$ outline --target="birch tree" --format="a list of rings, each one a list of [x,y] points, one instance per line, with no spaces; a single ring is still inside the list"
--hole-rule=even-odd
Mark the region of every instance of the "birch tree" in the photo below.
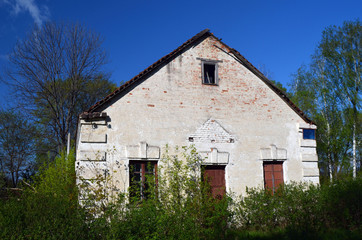
[[[362,32],[361,23],[357,20],[353,22],[346,22],[340,27],[335,26],[329,27],[323,32],[321,41],[312,57],[312,60],[309,66],[301,67],[295,75],[292,86],[293,90],[293,99],[312,119],[316,121],[318,126],[317,145],[318,154],[321,161],[321,166],[326,166],[330,180],[342,172],[349,172],[352,165],[353,177],[356,177],[361,135],[360,129],[361,121],[360,117],[361,109],[361,52]]]
[[[323,33],[322,40],[319,46],[321,53],[326,60],[326,69],[325,74],[333,85],[334,89],[338,94],[339,104],[343,105],[345,109],[350,109],[352,112],[351,124],[352,122],[352,155],[353,177],[356,178],[357,166],[357,148],[358,140],[357,138],[359,129],[358,116],[361,109],[361,91],[362,85],[361,81],[362,65],[362,26],[360,20],[345,22],[340,27],[334,26],[327,28]]]
[[[292,91],[293,95],[292,99],[297,105],[301,107],[306,114],[317,123],[318,128],[317,141],[317,150],[319,158],[319,166],[323,174],[328,176],[331,181],[340,174],[348,172],[349,167],[348,163],[348,150],[350,149],[349,132],[349,127],[346,123],[346,117],[343,111],[336,102],[335,92],[330,89],[330,85],[324,75],[324,61],[315,55],[312,64],[308,67],[301,67],[298,71],[294,78]]]

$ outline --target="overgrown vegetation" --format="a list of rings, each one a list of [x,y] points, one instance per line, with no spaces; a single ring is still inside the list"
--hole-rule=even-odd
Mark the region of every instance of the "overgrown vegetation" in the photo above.
[[[342,27],[327,28],[309,66],[300,68],[294,79],[291,99],[318,124],[317,144],[321,175],[331,181],[322,181],[323,186],[314,186],[298,183],[285,184],[274,195],[260,188],[247,189],[247,196],[235,196],[227,195],[217,200],[213,198],[209,188],[201,178],[202,163],[194,149],[188,148],[166,153],[156,178],[148,176],[146,180],[147,189],[141,194],[132,194],[132,186],[127,193],[109,196],[104,190],[113,173],[100,173],[93,182],[76,184],[73,152],[68,156],[59,152],[67,144],[67,134],[71,133],[74,142],[78,114],[116,87],[108,79],[108,74],[101,69],[107,58],[101,46],[102,38],[79,25],[46,24],[40,29],[34,29],[27,39],[19,42],[10,57],[11,65],[7,80],[13,89],[22,110],[27,110],[28,117],[1,110],[0,132],[0,239],[256,239],[362,239],[361,216],[362,178],[360,174],[361,124],[361,23],[357,20],[353,22],[345,22]],[[87,197],[79,201],[80,195]]]
[[[201,161],[194,148],[185,148],[174,153],[165,155],[162,160],[165,167],[160,168],[157,179],[149,179],[148,198],[141,200],[136,196],[132,198],[122,194],[118,199],[95,215],[90,209],[97,206],[97,201],[93,201],[93,206],[82,206],[78,204],[78,191],[75,182],[74,155],[60,155],[50,166],[44,166],[36,177],[34,187],[28,187],[20,194],[14,194],[0,200],[0,239],[7,239],[358,239],[362,238],[361,218],[362,178],[340,180],[322,187],[297,183],[288,184],[281,188],[273,195],[269,192],[256,188],[248,189],[248,195],[243,198],[227,195],[221,200],[214,199],[209,190],[202,180],[200,174]]]

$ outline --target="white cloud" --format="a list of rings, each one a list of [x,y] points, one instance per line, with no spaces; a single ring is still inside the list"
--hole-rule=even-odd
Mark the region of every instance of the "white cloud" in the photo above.
[[[17,15],[20,13],[24,12],[28,12],[31,16],[36,24],[40,27],[44,21],[48,19],[49,13],[49,9],[45,6],[38,6],[35,2],[35,0],[3,0],[3,3],[10,5],[14,14]]]

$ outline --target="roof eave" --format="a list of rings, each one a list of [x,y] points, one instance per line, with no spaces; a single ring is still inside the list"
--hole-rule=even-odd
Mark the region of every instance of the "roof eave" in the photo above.
[[[152,72],[171,61],[181,53],[193,45],[201,39],[212,35],[209,29],[205,29],[185,42],[175,50],[161,58],[157,61],[141,72],[130,80],[126,82],[113,92],[107,96],[103,99],[99,101],[89,108],[86,112],[95,112],[105,104],[111,100],[117,95],[133,85],[136,82],[140,81],[150,75]]]

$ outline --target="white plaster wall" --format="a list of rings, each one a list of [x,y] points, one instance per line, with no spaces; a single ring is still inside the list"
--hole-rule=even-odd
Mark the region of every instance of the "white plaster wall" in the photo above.
[[[117,101],[101,110],[111,118],[105,129],[106,143],[81,142],[78,138],[77,151],[79,157],[81,151],[107,151],[107,156],[105,161],[112,170],[118,190],[126,191],[128,184],[128,159],[126,151],[128,145],[140,146],[140,142],[145,142],[149,145],[159,147],[161,152],[166,144],[173,146],[182,146],[194,144],[200,152],[215,148],[220,152],[227,152],[229,157],[226,167],[226,186],[228,191],[244,195],[246,186],[250,187],[263,186],[263,168],[260,149],[274,145],[278,148],[285,149],[287,153],[287,157],[283,165],[285,182],[303,181],[303,173],[302,154],[316,154],[314,140],[314,146],[306,148],[300,147],[303,141],[300,132],[300,127],[307,124],[275,93],[261,80],[227,53],[228,49],[211,36],[201,43],[185,52],[130,91]],[[234,138],[234,142],[189,142],[189,136],[195,133],[208,119],[214,119]],[[203,85],[201,77],[201,62],[198,58],[222,61],[218,63],[219,82],[218,86]],[[77,166],[84,164],[77,156]],[[79,138],[83,139],[83,126]],[[117,166],[113,166],[117,162]]]

